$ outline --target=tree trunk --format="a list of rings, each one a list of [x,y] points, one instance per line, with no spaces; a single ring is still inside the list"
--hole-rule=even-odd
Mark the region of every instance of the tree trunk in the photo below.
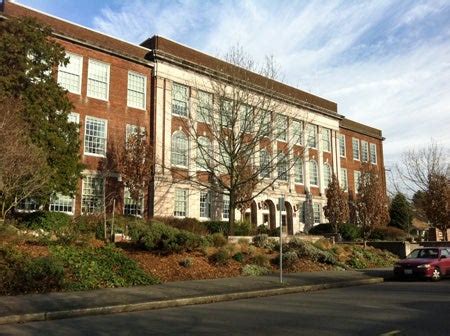
[[[235,196],[233,192],[230,192],[229,211],[229,234],[230,236],[234,236],[235,232]]]

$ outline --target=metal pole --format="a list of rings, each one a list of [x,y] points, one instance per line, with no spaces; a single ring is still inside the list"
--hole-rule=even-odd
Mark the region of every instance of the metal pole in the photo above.
[[[113,244],[115,239],[114,231],[114,227],[115,211],[115,197],[113,200],[113,210],[112,215],[111,232],[111,237]]]
[[[280,214],[279,218],[280,226],[280,240],[279,257],[280,273],[279,275],[280,283],[283,283],[283,270],[282,253],[283,255],[282,242],[283,227],[282,222],[282,212],[284,208],[284,197],[283,195],[280,199],[279,197],[279,208]]]

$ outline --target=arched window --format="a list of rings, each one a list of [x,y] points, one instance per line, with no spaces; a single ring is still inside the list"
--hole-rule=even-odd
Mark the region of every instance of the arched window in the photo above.
[[[303,164],[303,160],[299,158],[298,158],[295,164],[294,171],[295,169],[295,183],[299,184],[303,184],[304,182]]]
[[[331,168],[329,164],[328,163],[324,163],[323,165],[324,181],[325,188],[327,188],[329,184],[331,181]]]
[[[197,161],[196,159],[197,166],[199,170],[208,170],[209,162],[211,161],[210,159],[212,154],[211,153],[212,148],[211,147],[211,141],[206,137],[202,136],[198,138],[197,143],[198,148],[197,149]]]
[[[310,184],[313,186],[318,186],[318,167],[316,161],[312,160],[310,161],[309,162],[309,174]]]
[[[172,137],[171,154],[171,161],[172,165],[187,167],[188,163],[188,140],[186,135],[182,131],[178,131],[173,133]]]

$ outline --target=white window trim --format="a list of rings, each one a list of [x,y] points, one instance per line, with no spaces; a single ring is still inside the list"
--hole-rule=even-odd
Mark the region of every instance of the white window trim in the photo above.
[[[70,215],[74,215],[75,205],[76,196],[75,196],[73,197],[72,198],[72,211],[62,211],[50,210],[50,208],[52,204],[52,200],[50,198],[49,211],[51,212],[55,212],[64,213]],[[64,194],[63,196],[65,196]]]
[[[109,101],[110,78],[110,64],[93,58],[89,58],[88,63],[87,85],[86,92],[87,97],[94,99],[97,99],[103,101]],[[91,61],[94,62],[103,64],[107,66],[107,78],[106,97],[105,99],[97,97],[91,96],[89,93],[89,87],[90,71],[90,67]]]
[[[87,173],[85,174],[84,174],[83,178],[88,176],[96,178],[102,178],[103,180],[103,194],[102,196],[103,198],[102,203],[104,200],[106,189],[106,179],[99,174],[97,173]],[[82,180],[81,187],[81,194],[80,207],[80,211],[82,215],[88,215],[93,213],[86,212],[88,213],[83,212],[83,204],[84,188],[84,184]],[[103,204],[103,207],[105,207],[105,204]]]
[[[332,134],[331,129],[327,128],[322,128],[322,136],[321,136],[323,152],[330,153],[331,153],[332,149]],[[324,142],[324,138],[323,138],[325,133],[328,133],[328,141],[329,149],[325,149]]]
[[[73,123],[76,123],[78,126],[80,123],[80,114],[76,112],[70,112],[68,116],[68,119],[71,115],[72,117],[73,115],[76,120],[77,121]]]
[[[171,152],[170,159],[171,167],[186,169],[189,167],[190,157],[189,158],[190,150],[190,143],[188,135],[186,135],[183,131],[180,130],[174,131],[171,136],[171,147],[170,145]],[[187,142],[187,154],[186,165],[184,165],[176,164],[172,163],[172,154],[173,156],[172,149],[172,144],[174,135],[179,132],[182,133],[183,133],[186,138]]]
[[[209,220],[211,217],[212,210],[211,201],[211,193],[208,189],[207,191],[202,190],[200,193],[199,202],[199,218],[206,220]],[[201,216],[201,199],[202,193],[207,193],[208,195],[208,200],[209,212],[210,216],[208,217]]]
[[[189,216],[189,189],[185,188],[177,188],[176,187],[175,192],[173,199],[174,200],[173,209],[173,217],[178,218],[185,218]],[[176,203],[176,190],[182,190],[186,192],[185,197],[185,202],[186,206],[185,211],[185,216],[175,215]]]
[[[320,177],[319,166],[317,162],[318,161],[312,160],[311,159],[308,163],[308,165],[312,165],[313,161],[314,162],[316,167],[317,173],[317,184],[315,184],[311,183],[311,168],[312,167],[308,166],[309,172],[308,170],[309,176],[309,182],[310,186],[317,187],[319,187],[320,180],[319,179]]]
[[[346,139],[344,134],[340,134],[339,137],[339,154],[341,158],[346,158]],[[340,152],[340,147],[341,149],[340,144],[341,138],[343,139],[344,146],[343,147],[344,149],[343,156]]]
[[[83,155],[106,158],[106,154],[107,152],[108,132],[108,121],[109,120],[100,118],[89,116],[85,116],[84,132],[83,139]],[[88,153],[85,151],[86,147],[85,145],[86,133],[87,127],[86,129],[87,120],[88,118],[97,120],[104,121],[105,123],[105,153],[103,156],[102,154]]]
[[[294,165],[294,184],[297,185],[304,185],[305,183],[305,166],[303,158],[298,158]],[[298,162],[301,162],[302,166],[302,178],[303,182],[300,182],[296,181],[297,179],[296,164],[298,164]]]
[[[348,173],[347,168],[341,168],[341,172],[340,187],[341,187],[343,191],[348,191]],[[346,185],[342,185],[342,177],[345,176]]]
[[[373,143],[370,143],[369,146],[369,162],[372,164],[377,165],[378,162],[377,157],[377,145]],[[371,158],[372,148],[374,149],[373,154],[374,152],[375,162],[372,162],[372,156]]]
[[[173,81],[172,88],[170,100],[171,115],[177,117],[182,118],[189,119],[191,110],[190,102],[191,90],[190,86],[188,85]],[[173,84],[183,86],[187,88],[187,100],[186,105],[187,107],[186,116],[174,113],[173,112]]]
[[[137,72],[129,70],[128,72],[127,79],[127,107],[129,107],[145,111],[147,110],[147,98],[147,76]],[[144,79],[144,99],[143,108],[130,105],[128,100],[129,80],[129,74],[131,74],[145,78]]]
[[[361,162],[365,162],[369,162],[370,160],[370,156],[369,143],[367,141],[361,140],[361,152],[360,154]],[[364,160],[363,158],[364,144],[368,145],[367,146],[367,160],[365,161]]]
[[[361,177],[361,172],[356,170],[354,172],[354,191],[356,195],[358,192],[359,183],[358,182],[360,175]],[[358,177],[357,179],[357,175],[359,175]]]
[[[81,58],[81,60],[79,68],[79,75],[80,79],[79,81],[78,90],[76,91],[71,91],[65,88],[64,89],[71,93],[79,95],[81,95],[82,78],[83,72],[83,65],[84,59],[82,55],[77,54],[70,52],[66,52],[66,56],[72,57],[72,56],[76,57]],[[59,66],[58,69],[58,76],[57,80],[58,84],[62,87],[59,83],[60,83],[60,70],[61,66]]]
[[[289,134],[288,135],[289,122],[289,118],[286,116],[282,114],[277,114],[276,117],[275,126],[277,131],[277,139],[275,140],[282,142],[287,142]],[[280,118],[284,119],[286,123],[285,126],[284,135],[285,133],[285,139],[279,138],[278,136],[281,135],[282,131],[279,128],[280,124],[278,118]]]
[[[354,161],[360,161],[361,159],[361,147],[360,140],[357,138],[352,138],[352,153],[352,157]],[[354,142],[353,140],[356,140],[358,144],[358,157],[357,160],[354,156]]]

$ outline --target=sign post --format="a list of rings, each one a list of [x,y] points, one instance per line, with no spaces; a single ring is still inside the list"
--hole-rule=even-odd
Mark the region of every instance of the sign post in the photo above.
[[[284,194],[283,196],[279,198],[279,210],[280,214],[279,218],[280,228],[280,233],[279,262],[279,266],[280,272],[279,276],[280,280],[280,283],[283,283],[283,265],[282,256],[283,252],[282,243],[283,227],[282,218],[282,211],[284,211],[285,207],[285,201]]]

